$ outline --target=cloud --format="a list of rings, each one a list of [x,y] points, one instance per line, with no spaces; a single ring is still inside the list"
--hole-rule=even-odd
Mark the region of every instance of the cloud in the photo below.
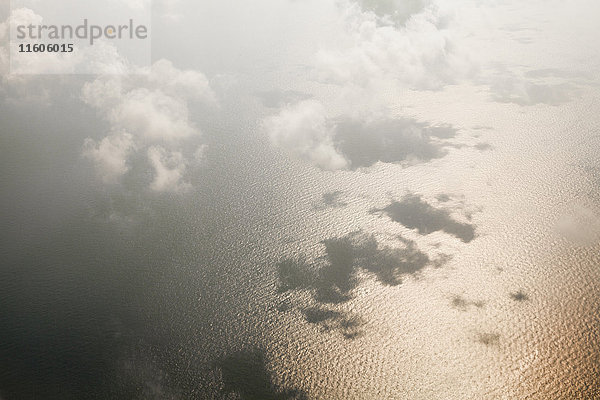
[[[452,11],[433,0],[341,1],[339,10],[342,28],[335,43],[316,52],[312,67],[313,75],[318,81],[335,85],[333,95],[326,100],[316,97],[289,105],[290,100],[278,96],[271,104],[283,103],[279,113],[266,119],[264,124],[272,143],[293,155],[325,170],[352,169],[371,166],[379,161],[389,163],[410,163],[426,161],[444,156],[446,143],[442,140],[453,137],[456,132],[451,126],[435,127],[390,113],[389,97],[381,94],[409,89],[425,90],[438,89],[472,74],[476,69],[464,50],[456,45],[455,30],[451,29]]]
[[[510,294],[510,298],[516,301],[521,302],[527,301],[529,300],[529,296],[524,292],[521,290],[516,291],[518,292],[511,292]]]
[[[90,139],[86,139],[84,143],[83,156],[93,162],[99,175],[104,183],[116,183],[129,169],[128,162],[129,154],[135,150],[135,146],[132,135],[127,133],[122,133],[105,137],[98,143]]]
[[[315,100],[307,100],[282,109],[278,114],[265,119],[264,126],[273,144],[286,150],[292,155],[308,161],[314,165],[326,170],[351,169],[371,166],[377,162],[392,163],[404,162],[408,164],[427,161],[445,156],[446,152],[444,148],[451,144],[446,141],[456,135],[456,130],[450,125],[432,126],[412,119],[376,117],[367,120],[344,116],[333,118],[326,117],[324,105]]]
[[[137,137],[151,143],[176,141],[200,134],[200,132],[190,120],[187,104],[184,99],[170,96],[159,90],[153,91],[146,88],[140,88],[120,95],[120,103],[109,111],[108,118],[112,125],[117,129],[122,129],[132,133]]]
[[[476,237],[475,226],[469,223],[460,222],[454,219],[447,210],[435,208],[422,199],[420,195],[408,194],[399,201],[392,201],[392,203],[383,209],[374,211],[381,211],[388,215],[392,220],[401,224],[410,229],[416,229],[419,234],[423,235],[427,235],[434,232],[442,231],[454,236],[467,243],[472,241]]]
[[[129,171],[127,165],[134,162],[132,154],[142,151],[146,154],[148,165],[152,168],[153,178],[149,186],[154,192],[171,192],[184,193],[192,187],[184,179],[189,165],[203,157],[207,146],[199,142],[201,131],[192,120],[189,109],[189,104],[216,105],[216,99],[206,77],[198,71],[176,69],[168,60],[159,60],[149,68],[132,69],[129,74],[121,76],[102,76],[91,82],[85,84],[82,90],[82,100],[97,110],[110,126],[110,133],[98,142],[89,138],[85,140],[84,155],[93,160],[100,176],[107,182],[114,183]]]
[[[289,151],[296,156],[309,161],[318,167],[328,170],[342,169],[348,167],[348,162],[335,148],[333,142],[333,128],[327,119],[323,105],[319,102],[312,100],[305,100],[294,105],[283,108],[279,113],[264,120],[263,124],[273,144]]]
[[[318,325],[325,331],[329,331],[336,330],[340,331],[345,339],[354,339],[363,334],[361,327],[364,325],[364,321],[359,317],[350,313],[333,310],[322,306],[312,306],[301,310],[307,322]]]
[[[152,0],[111,0],[109,1],[119,6],[125,6],[133,10],[148,10],[151,6]]]
[[[471,306],[473,306],[477,308],[481,308],[485,306],[485,302],[481,301],[475,301],[469,300],[464,297],[460,295],[453,295],[451,301],[451,306],[461,311],[465,311]]]
[[[158,192],[184,192],[190,189],[190,184],[182,181],[186,168],[186,160],[180,152],[174,151],[169,152],[161,147],[153,146],[148,149],[148,158],[155,172],[154,179],[150,185],[151,189]]]
[[[352,3],[345,3],[344,12],[347,38],[338,42],[349,44],[330,49],[321,50],[316,55],[316,73],[321,80],[342,85],[355,84],[366,87],[374,81],[384,81],[415,89],[437,89],[473,72],[474,68],[469,58],[456,44],[450,29],[445,29],[451,14],[434,2],[416,1],[403,2],[399,1],[361,1],[359,5]]]

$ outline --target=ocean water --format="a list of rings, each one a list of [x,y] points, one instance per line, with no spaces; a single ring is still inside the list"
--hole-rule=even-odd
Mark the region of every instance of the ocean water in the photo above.
[[[302,39],[291,51],[285,45],[253,49],[252,59],[235,71],[235,84],[225,75],[216,78],[220,102],[218,111],[192,110],[208,147],[202,166],[190,178],[195,189],[185,194],[150,195],[137,180],[113,188],[99,184],[81,152],[84,137],[99,138],[106,127],[94,110],[81,106],[78,85],[44,105],[12,103],[5,91],[0,114],[1,146],[0,399],[600,399],[600,92],[594,74],[562,97],[546,94],[526,105],[479,82],[458,84],[431,91],[380,89],[380,97],[393,100],[388,118],[362,121],[354,112],[342,113],[337,142],[354,167],[335,171],[325,170],[272,144],[262,122],[290,99],[317,98],[338,108],[339,87],[308,79],[302,60],[314,48]],[[414,129],[429,138],[423,142],[397,133]],[[290,32],[310,20],[308,13],[298,15]],[[39,85],[60,85],[59,78],[42,77]],[[222,68],[218,60],[209,60],[205,70]],[[555,63],[568,50],[545,56]],[[85,77],[65,77],[69,83],[81,83]],[[502,8],[509,16],[520,8]],[[508,50],[498,46],[501,59]]]

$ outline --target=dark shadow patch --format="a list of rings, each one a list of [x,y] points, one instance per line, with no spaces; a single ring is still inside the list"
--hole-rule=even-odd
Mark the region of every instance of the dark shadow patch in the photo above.
[[[332,319],[336,319],[340,318],[341,314],[340,312],[319,307],[309,307],[302,311],[307,322],[315,324],[322,323]]]
[[[492,150],[493,147],[488,143],[482,142],[483,143],[478,143],[473,147],[476,149],[482,151]]]
[[[487,346],[498,346],[500,341],[500,335],[496,333],[479,333],[477,336],[477,341]]]
[[[309,263],[308,264],[304,258],[287,258],[278,263],[279,284],[279,291],[284,292],[290,290],[303,289],[311,287],[315,284],[317,278],[314,270]]]
[[[556,106],[568,102],[571,98],[580,92],[577,86],[569,82],[556,83],[556,79],[555,75],[549,76],[544,71],[534,74],[535,78],[519,76],[513,73],[503,70],[501,74],[491,86],[492,95],[492,99],[497,102],[504,103],[514,103],[523,106],[527,106],[539,104],[544,104]],[[555,78],[550,81],[547,78]]]
[[[454,295],[451,299],[451,303],[452,307],[461,311],[465,311],[472,306],[478,308],[482,308],[485,306],[485,302],[481,301],[473,301],[469,300],[462,296],[458,295]]]
[[[396,247],[380,246],[373,236],[369,237],[361,237],[359,243],[357,256],[361,267],[374,274],[381,283],[392,286],[400,284],[402,276],[413,274],[430,264],[431,260],[427,254],[419,250],[415,242],[401,237],[397,238],[402,246]]]
[[[335,208],[339,208],[347,206],[347,203],[342,200],[343,192],[339,191],[335,191],[333,192],[328,192],[323,194],[321,200],[315,207],[317,209]]]
[[[355,287],[357,283],[354,264],[356,255],[356,248],[351,236],[344,236],[346,237],[329,239],[322,241],[325,246],[327,264],[320,268],[320,279],[322,283],[329,287],[337,288],[341,293],[347,293]]]
[[[318,325],[325,331],[338,330],[347,339],[354,339],[364,334],[361,328],[364,324],[364,321],[360,317],[346,312],[342,312],[325,308],[320,306],[305,308],[302,312],[307,322]]]
[[[224,395],[236,395],[243,400],[304,400],[308,399],[306,393],[300,390],[294,389],[284,389],[273,384],[271,374],[267,368],[264,352],[259,350],[252,350],[239,351],[229,355],[217,363],[216,367],[221,371],[222,379],[222,391]]]
[[[443,157],[447,154],[446,148],[451,146],[446,140],[456,136],[457,130],[450,125],[430,126],[412,119],[386,119],[367,122],[351,119],[340,119],[337,124],[334,139],[336,148],[350,163],[352,169],[371,166],[380,161],[386,163],[407,163],[424,162]]]
[[[426,202],[419,195],[409,194],[403,197],[401,201],[392,201],[392,203],[383,209],[379,210],[375,209],[374,212],[384,212],[395,222],[399,223],[410,229],[416,229],[419,234],[426,235],[438,231],[443,231],[458,238],[466,243],[470,242],[476,237],[474,225],[457,221],[451,217],[447,210],[435,208]]]
[[[520,291],[510,293],[510,297],[515,301],[521,302],[530,300],[529,299],[529,296],[521,290],[518,290]]]
[[[320,325],[326,330],[339,330],[348,340],[361,335],[362,319],[358,316],[334,309],[338,305],[352,299],[352,292],[358,285],[357,274],[361,271],[374,275],[380,283],[392,286],[401,284],[403,277],[412,275],[428,266],[440,266],[448,260],[443,254],[439,259],[433,260],[425,253],[420,250],[414,241],[399,237],[396,247],[381,245],[375,237],[361,232],[355,232],[341,237],[324,240],[325,254],[309,263],[304,259],[285,259],[278,264],[280,292],[302,290],[312,294],[314,306],[300,308],[307,322]],[[293,308],[287,306],[280,310],[289,310]]]

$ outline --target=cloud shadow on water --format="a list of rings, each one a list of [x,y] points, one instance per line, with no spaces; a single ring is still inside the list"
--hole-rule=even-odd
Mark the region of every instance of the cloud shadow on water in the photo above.
[[[330,208],[341,208],[346,206],[349,204],[342,200],[343,191],[334,191],[332,192],[327,192],[322,194],[320,201],[315,204],[314,208],[318,210],[322,210]]]
[[[496,333],[479,333],[477,336],[477,342],[478,342],[487,346],[498,346],[500,343],[500,335]]]
[[[451,303],[452,307],[458,310],[462,311],[466,311],[469,307],[473,306],[479,309],[485,307],[485,302],[480,300],[476,301],[469,300],[464,297],[460,295],[454,295],[451,299]]]
[[[235,352],[217,362],[216,367],[221,371],[222,379],[222,392],[226,395],[237,394],[241,400],[305,400],[309,397],[303,391],[295,389],[284,389],[279,387],[272,382],[272,375],[267,366],[264,352],[256,349]]]
[[[435,208],[425,201],[419,195],[411,194],[407,194],[399,201],[393,201],[386,207],[382,209],[374,209],[373,212],[382,212],[389,216],[393,221],[401,224],[410,229],[416,229],[419,234],[424,235],[439,231],[445,232],[458,238],[465,243],[471,242],[476,237],[475,226],[472,224],[460,222],[454,219],[447,210]]]
[[[414,274],[429,265],[439,267],[448,257],[442,257],[433,260],[418,248],[415,242],[398,236],[395,247],[381,245],[374,236],[359,231],[340,237],[324,240],[325,254],[309,263],[305,257],[287,258],[278,263],[279,283],[279,292],[301,291],[311,294],[313,305],[300,308],[307,322],[321,325],[326,331],[339,330],[348,340],[360,335],[360,326],[364,323],[360,317],[335,309],[339,305],[352,299],[352,291],[359,285],[358,273],[364,272],[375,277],[382,284],[392,286],[401,284],[403,277]],[[295,307],[286,307],[285,310],[290,310]]]
[[[334,138],[335,147],[350,163],[352,169],[371,166],[380,161],[386,163],[408,163],[425,162],[435,159],[444,157],[447,153],[445,148],[452,146],[445,140],[456,136],[457,130],[449,125],[433,126],[410,119],[384,119],[368,122],[347,118],[343,118],[337,122]]]
[[[529,300],[529,296],[524,292],[522,290],[518,290],[520,291],[510,293],[510,295],[511,299],[518,302],[522,302],[527,301]]]

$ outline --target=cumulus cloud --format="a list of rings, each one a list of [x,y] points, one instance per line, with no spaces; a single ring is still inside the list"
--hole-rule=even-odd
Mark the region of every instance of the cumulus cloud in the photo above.
[[[412,119],[373,117],[366,120],[353,117],[341,116],[331,118],[327,116],[323,105],[315,100],[307,100],[284,108],[277,114],[266,119],[264,126],[273,144],[284,149],[293,155],[306,160],[316,166],[326,170],[351,169],[370,166],[378,162],[391,163],[416,163],[442,157],[446,154],[445,148],[451,144],[447,140],[456,136],[456,130],[450,125],[432,126]]]
[[[279,113],[266,119],[264,125],[273,144],[287,149],[297,156],[301,157],[326,170],[342,169],[348,167],[348,162],[335,148],[333,142],[334,129],[329,123],[323,106],[320,102],[312,100],[305,100],[294,105],[283,108]]]
[[[155,172],[153,181],[150,186],[151,189],[158,192],[182,192],[190,189],[190,184],[182,181],[186,168],[186,160],[180,151],[168,151],[161,147],[157,146],[153,146],[148,149],[148,158]]]
[[[86,139],[84,146],[83,153],[84,157],[91,160],[94,164],[99,175],[104,183],[116,183],[129,169],[128,162],[129,154],[135,150],[135,146],[132,135],[127,133],[122,133],[105,137],[97,143],[91,139]]]
[[[201,132],[190,116],[189,105],[198,102],[205,104],[216,104],[215,96],[205,76],[197,71],[176,69],[168,60],[159,60],[150,68],[133,69],[130,74],[119,76],[102,76],[91,82],[85,84],[82,90],[82,100],[97,110],[110,125],[109,135],[98,142],[88,137],[84,146],[84,155],[93,160],[95,165],[104,181],[113,183],[129,171],[127,165],[133,161],[131,156],[138,151],[143,151],[153,172],[153,179],[149,186],[155,192],[183,192],[191,188],[184,178],[190,159],[196,161],[202,158],[206,146],[198,142]]]
[[[436,89],[472,72],[473,66],[466,54],[460,50],[452,36],[452,30],[444,29],[450,16],[443,8],[432,2],[416,1],[405,2],[395,1],[378,2],[365,0],[360,3],[362,7],[352,3],[346,3],[345,14],[348,40],[341,41],[351,43],[337,48],[320,50],[316,55],[316,71],[320,79],[328,82],[340,84],[356,84],[367,86],[375,81],[384,81],[416,89]],[[402,24],[395,23],[394,19],[401,20]]]
[[[449,138],[455,136],[456,130],[449,126],[436,127],[392,114],[384,93],[408,88],[422,90],[438,89],[467,75],[475,70],[470,59],[456,44],[454,29],[447,29],[453,13],[434,0],[413,0],[409,1],[391,0],[358,0],[340,2],[340,10],[343,29],[336,44],[322,49],[315,54],[313,69],[318,81],[336,85],[337,91],[333,101],[316,98],[282,106],[278,114],[267,118],[264,125],[272,143],[294,155],[326,170],[351,169],[370,166],[380,161],[388,163],[410,163],[426,161],[445,156]]]
[[[152,91],[145,88],[139,88],[123,94],[118,105],[110,110],[108,117],[109,121],[116,127],[133,133],[138,137],[148,142],[174,141],[187,138],[199,134],[199,130],[190,122],[187,104],[183,99],[169,96],[160,91]]]

